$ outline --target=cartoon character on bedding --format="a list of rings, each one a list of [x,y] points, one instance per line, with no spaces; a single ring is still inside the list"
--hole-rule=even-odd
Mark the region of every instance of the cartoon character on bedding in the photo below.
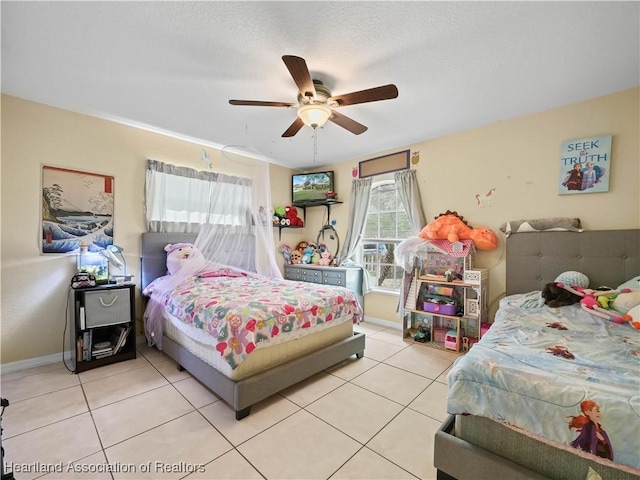
[[[571,442],[571,446],[586,452],[611,460],[614,458],[612,445],[607,434],[601,426],[602,417],[599,406],[593,400],[585,400],[579,405],[583,415],[573,416],[569,423],[569,429],[576,429],[579,433],[577,438]]]

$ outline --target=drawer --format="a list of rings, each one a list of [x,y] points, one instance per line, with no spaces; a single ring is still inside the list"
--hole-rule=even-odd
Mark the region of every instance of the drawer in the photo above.
[[[297,268],[289,267],[285,266],[285,273],[284,275],[286,279],[292,280],[303,281],[303,274],[301,269]]]
[[[308,269],[306,269],[302,271],[303,278],[301,279],[306,282],[317,283],[323,283],[322,271]]]
[[[121,289],[109,289],[84,292],[84,303],[86,323],[86,328],[91,328],[128,322],[131,322],[131,301],[129,288]]]
[[[346,275],[344,271],[333,271],[327,270],[323,272],[323,283],[330,285],[339,286],[346,286]]]

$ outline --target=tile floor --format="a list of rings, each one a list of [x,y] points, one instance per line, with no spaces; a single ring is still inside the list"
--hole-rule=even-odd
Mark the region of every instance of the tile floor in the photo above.
[[[236,422],[232,409],[187,373],[178,371],[174,362],[157,350],[140,345],[137,358],[74,375],[60,363],[2,375],[2,396],[11,401],[3,416],[5,463],[13,466],[16,480],[36,478],[51,479],[276,479],[434,479],[433,436],[445,418],[446,376],[456,354],[402,341],[400,332],[364,322],[355,329],[367,333],[365,358],[353,359],[321,373],[255,405],[247,418]]]

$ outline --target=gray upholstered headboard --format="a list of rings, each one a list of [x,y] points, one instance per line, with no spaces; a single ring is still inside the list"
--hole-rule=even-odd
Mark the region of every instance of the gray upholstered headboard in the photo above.
[[[536,232],[511,234],[506,240],[506,295],[542,290],[546,283],[553,282],[560,273],[567,271],[579,271],[589,276],[591,288],[605,285],[613,288],[640,274],[640,230],[615,230],[572,232]]]
[[[167,274],[165,246],[170,243],[193,243],[198,234],[172,233],[151,233],[147,232],[142,234],[141,253],[141,289],[143,289],[156,278]]]
[[[143,289],[155,279],[167,274],[166,263],[166,253],[163,248],[170,243],[195,243],[197,234],[173,233],[164,233],[144,232],[141,238],[141,289]],[[251,271],[255,271],[256,257],[256,239],[254,234],[241,234],[229,233],[227,237],[229,241],[235,244],[235,248],[243,252],[241,264],[235,265],[234,266]],[[224,252],[220,252],[220,259],[215,259],[220,262],[224,262],[225,255]]]

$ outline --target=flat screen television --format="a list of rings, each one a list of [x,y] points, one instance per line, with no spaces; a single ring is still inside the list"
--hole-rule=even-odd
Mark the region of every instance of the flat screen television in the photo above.
[[[307,203],[319,202],[327,199],[327,193],[334,191],[334,171],[319,172],[296,174],[292,175],[292,203]]]

